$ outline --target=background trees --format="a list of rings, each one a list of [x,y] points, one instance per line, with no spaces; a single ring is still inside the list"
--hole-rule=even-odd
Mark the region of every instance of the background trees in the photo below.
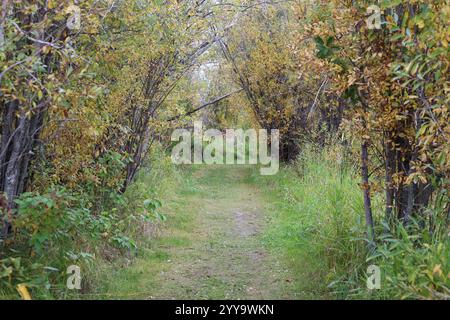
[[[442,182],[449,179],[440,169],[436,156],[441,159],[447,158],[448,150],[424,150],[423,146],[428,144],[435,138],[425,137],[430,124],[436,131],[430,135],[444,139],[448,134],[448,124],[442,126],[448,106],[445,90],[447,80],[442,78],[442,72],[447,72],[448,60],[447,31],[440,29],[447,17],[448,5],[443,2],[402,3],[386,1],[381,6],[385,13],[381,30],[371,30],[365,22],[366,3],[346,5],[337,4],[329,12],[338,23],[329,25],[329,29],[323,28],[322,33],[316,40],[319,50],[319,57],[339,66],[336,75],[336,87],[348,97],[348,118],[353,117],[349,128],[361,139],[363,164],[370,160],[374,165],[372,175],[381,175],[385,177],[384,186],[386,193],[386,215],[388,220],[394,216],[406,223],[414,216],[421,215],[432,199],[441,201]],[[370,189],[367,172],[363,169],[365,191]],[[325,44],[322,39],[327,36],[333,45]],[[440,121],[436,113],[444,117]],[[370,156],[365,149],[372,150]],[[320,25],[324,26],[322,22],[316,22]],[[444,209],[441,214],[447,214]]]

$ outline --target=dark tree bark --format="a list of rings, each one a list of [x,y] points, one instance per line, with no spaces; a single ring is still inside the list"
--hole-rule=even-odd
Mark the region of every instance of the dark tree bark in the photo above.
[[[43,116],[46,112],[49,104],[48,93],[44,90],[42,99],[37,99],[33,95],[25,93],[24,96],[26,103],[18,100],[9,100],[2,99],[4,110],[0,118],[1,132],[0,161],[0,193],[6,205],[5,210],[11,214],[14,210],[16,206],[15,201],[20,194],[25,190],[28,180],[30,163],[43,125]],[[25,46],[24,48],[30,47],[29,52],[29,56],[33,55],[37,59],[41,59],[43,64],[47,66],[50,74],[55,66],[52,62],[52,53],[44,54],[42,51],[44,44],[48,40],[56,40],[52,32],[60,27],[53,25],[45,30],[34,30],[34,38],[26,36],[24,41],[17,44]],[[21,12],[16,12],[10,11],[10,15],[18,20],[24,25],[31,25],[34,23],[38,23],[45,19],[48,11],[46,5],[40,5],[36,13],[26,15]],[[6,236],[5,231],[9,229],[8,223],[4,221],[0,221],[3,226],[2,236]],[[39,76],[30,71],[30,77],[40,78]],[[34,101],[37,105],[30,107]],[[21,34],[26,32],[20,29]]]
[[[369,177],[369,160],[368,143],[367,141],[363,141],[361,148],[362,177],[362,181],[364,198],[364,206],[368,240],[371,247],[373,246],[375,237],[374,228],[371,200],[371,193]]]
[[[386,179],[385,177],[386,189],[386,206],[385,211],[387,221],[391,221],[393,216],[394,196],[393,177],[394,155],[394,151],[392,145],[389,135],[384,143],[385,145],[385,171]]]

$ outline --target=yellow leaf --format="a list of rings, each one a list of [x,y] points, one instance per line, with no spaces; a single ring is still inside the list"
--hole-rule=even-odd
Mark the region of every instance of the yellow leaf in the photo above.
[[[417,25],[419,29],[423,29],[425,26],[425,22],[423,20],[419,20],[417,23]]]
[[[48,0],[48,9],[54,9],[56,6],[56,1],[54,0]]]
[[[23,300],[32,300],[31,296],[27,288],[24,284],[19,284],[17,287],[17,291],[18,291]]]
[[[433,275],[438,274],[438,275],[442,275],[441,265],[435,265],[434,269],[433,270]]]

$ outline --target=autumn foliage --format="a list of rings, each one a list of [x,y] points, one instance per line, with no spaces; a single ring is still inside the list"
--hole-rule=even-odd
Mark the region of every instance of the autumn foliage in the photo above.
[[[31,256],[42,254],[61,224],[67,224],[68,239],[77,233],[75,219],[95,236],[132,249],[134,242],[126,237],[126,227],[112,233],[101,226],[124,220],[115,206],[104,203],[121,197],[133,183],[138,172],[148,160],[156,143],[168,147],[167,133],[197,116],[182,117],[205,99],[198,96],[193,71],[204,61],[215,61],[221,65],[218,89],[239,92],[231,101],[242,103],[246,111],[246,121],[254,126],[279,129],[282,135],[282,159],[287,163],[296,160],[305,144],[325,145],[331,141],[342,144],[346,159],[361,172],[361,195],[364,201],[368,254],[383,246],[385,233],[417,224],[431,235],[448,233],[450,159],[449,154],[449,76],[450,6],[445,0],[381,1],[378,11],[367,11],[372,1],[315,1],[254,3],[250,1],[232,1],[228,4],[205,1],[108,1],[80,0],[75,7],[72,1],[38,0],[2,0],[0,20],[0,219],[2,246],[14,246],[15,242],[31,240]],[[384,213],[374,210],[373,199],[381,196],[384,202]],[[0,256],[0,265],[13,265],[15,260]],[[210,93],[224,95],[209,84]],[[435,286],[429,291],[442,293],[442,287]],[[374,29],[371,24],[379,18],[380,25]],[[438,240],[448,242],[447,234]],[[411,235],[420,232],[411,227]],[[0,286],[4,279],[0,268]]]

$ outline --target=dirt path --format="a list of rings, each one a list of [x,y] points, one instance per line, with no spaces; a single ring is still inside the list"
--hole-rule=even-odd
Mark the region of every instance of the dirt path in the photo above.
[[[160,236],[149,252],[124,274],[123,284],[127,280],[126,288],[121,291],[132,290],[147,291],[146,299],[272,299],[295,298],[290,287],[288,271],[264,247],[262,238],[268,219],[263,198],[259,190],[247,181],[253,169],[247,167],[200,167],[194,174],[189,188],[182,189],[166,210],[168,221]]]

